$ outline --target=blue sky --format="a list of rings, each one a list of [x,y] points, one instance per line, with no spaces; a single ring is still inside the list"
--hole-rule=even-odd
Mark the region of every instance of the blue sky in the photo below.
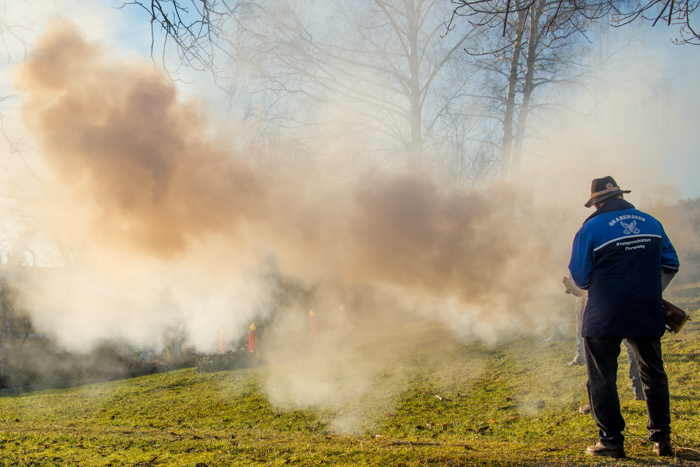
[[[678,181],[678,186],[684,197],[700,197],[700,47],[687,45],[683,46],[673,44],[669,38],[676,37],[673,28],[658,25],[649,29],[649,37],[655,53],[665,58],[665,74],[671,82],[671,111],[684,117],[685,125],[671,130],[667,136],[668,152],[668,162],[661,168]]]
[[[676,36],[677,28],[658,25],[652,29],[649,23],[642,25],[650,57],[662,70],[663,77],[669,81],[670,97],[667,115],[661,117],[662,123],[658,133],[661,150],[657,160],[648,163],[650,168],[674,186],[681,198],[700,197],[700,185],[696,174],[700,173],[700,92],[697,78],[700,74],[700,47],[674,45],[670,40]],[[75,22],[90,40],[99,41],[106,47],[123,56],[140,56],[149,60],[151,43],[149,18],[140,8],[133,6],[117,9],[123,3],[117,0],[101,1],[55,0],[28,4],[18,1],[13,3],[6,16],[7,21],[14,20],[24,22],[36,32],[40,32],[43,22],[57,11]],[[212,84],[211,79],[204,74],[183,69],[175,77],[178,81],[179,92],[183,98],[207,103],[216,116],[215,120],[219,121],[227,115],[226,97]],[[0,92],[4,96],[14,93],[9,84],[9,66],[4,62],[0,68]],[[3,113],[8,114],[17,105],[17,98],[2,103]],[[176,58],[171,54],[170,63]],[[34,36],[28,35],[30,43]]]

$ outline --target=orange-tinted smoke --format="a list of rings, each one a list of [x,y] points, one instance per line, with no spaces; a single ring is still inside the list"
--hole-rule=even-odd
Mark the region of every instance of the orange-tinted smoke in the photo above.
[[[243,243],[245,238],[261,239],[282,257],[283,274],[296,275],[312,269],[345,290],[367,283],[384,285],[416,295],[456,298],[460,301],[522,305],[537,288],[539,280],[548,273],[546,235],[527,215],[517,222],[513,216],[513,192],[493,186],[484,191],[447,195],[424,174],[403,174],[365,177],[364,183],[320,198],[300,188],[303,184],[256,173],[232,152],[208,138],[203,117],[178,106],[174,87],[160,71],[145,63],[110,59],[97,46],[86,43],[74,26],[57,19],[51,23],[17,76],[23,92],[23,112],[26,123],[39,142],[47,164],[63,182],[74,186],[78,202],[93,203],[95,211],[91,224],[101,240],[167,259],[185,253],[192,242],[216,233]],[[242,227],[249,235],[237,238]]]
[[[23,91],[23,114],[25,122],[39,142],[47,164],[58,176],[59,180],[74,185],[83,202],[93,201],[98,210],[92,226],[101,238],[166,257],[181,253],[191,241],[216,232],[231,233],[241,219],[258,216],[266,201],[260,180],[221,148],[201,137],[206,132],[199,117],[178,105],[174,86],[163,73],[145,63],[126,60],[112,61],[96,46],[86,42],[75,26],[59,18],[51,21],[26,62],[20,66],[17,82]]]
[[[481,243],[473,235],[475,226],[487,216],[487,206],[479,204],[471,199],[444,199],[433,184],[415,175],[406,175],[365,187],[359,192],[357,198],[357,211],[354,221],[353,243],[354,251],[349,261],[358,276],[365,270],[373,271],[378,281],[385,278],[389,281],[440,293],[454,289],[453,279],[469,282],[469,274],[479,267],[468,267],[464,274],[460,274],[460,266],[469,263],[465,255],[464,247]]]
[[[349,243],[351,252],[346,264],[355,281],[364,276],[380,283],[397,284],[413,292],[460,299],[463,303],[521,303],[534,293],[542,276],[551,272],[546,265],[548,258],[547,235],[530,216],[514,220],[512,210],[515,193],[508,189],[493,187],[486,192],[443,194],[434,183],[420,176],[411,174],[392,177],[364,187],[356,194],[356,209]]]

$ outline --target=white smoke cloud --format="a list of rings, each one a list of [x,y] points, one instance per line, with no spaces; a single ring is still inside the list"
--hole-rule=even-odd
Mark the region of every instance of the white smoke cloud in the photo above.
[[[494,184],[484,193],[464,193],[446,199],[429,181],[403,174],[395,178],[371,175],[354,184],[344,182],[342,192],[333,192],[333,182],[311,191],[303,181],[275,178],[261,171],[248,154],[230,154],[218,137],[195,104],[184,110],[176,103],[177,89],[150,65],[107,52],[79,36],[71,39],[87,54],[100,55],[93,70],[109,84],[106,98],[98,91],[81,101],[79,94],[91,88],[68,81],[59,93],[40,79],[19,81],[26,120],[40,147],[30,165],[41,175],[16,182],[34,194],[22,208],[33,214],[49,238],[62,240],[67,257],[55,247],[46,255],[59,270],[46,275],[15,279],[39,330],[69,349],[86,350],[103,338],[124,337],[137,346],[158,344],[164,327],[186,323],[191,344],[203,351],[214,351],[222,325],[231,339],[244,339],[250,322],[275,318],[269,333],[291,341],[307,337],[308,308],[314,308],[332,324],[338,303],[346,303],[358,329],[365,331],[372,316],[380,326],[389,327],[418,317],[442,320],[461,341],[477,338],[493,343],[517,331],[530,331],[566,311],[567,299],[559,282],[565,271],[572,237],[589,211],[584,208],[591,179],[610,174],[626,189],[634,190],[629,199],[640,206],[689,192],[662,188],[677,185],[676,170],[667,171],[669,139],[679,154],[692,145],[699,91],[686,88],[686,98],[678,101],[656,56],[647,56],[644,62],[624,61],[604,71],[596,85],[567,99],[570,110],[557,113],[536,129],[543,143],[531,144],[518,193],[518,220],[509,214],[511,188]],[[343,406],[377,388],[379,377],[394,367],[396,388],[406,384],[409,377],[400,370],[401,359],[414,350],[392,345],[369,366],[359,344],[348,342],[341,369],[337,359],[319,362],[312,373],[279,364],[290,350],[270,351],[269,390],[272,402],[281,406]],[[158,114],[127,116],[117,122],[116,113],[87,113],[72,129],[45,117],[55,110],[59,116],[71,115],[71,102],[88,105],[104,98],[109,110],[110,96],[131,91],[126,84],[135,77],[163,92],[153,105],[191,123],[188,135],[180,127],[160,128],[152,150],[99,151],[106,141],[128,144],[139,138],[127,132],[101,140],[111,130],[140,117],[146,137],[156,133],[145,125],[163,123]],[[94,126],[103,133],[86,131],[96,116],[116,119],[113,125]],[[92,10],[84,20],[98,29],[106,10]],[[336,421],[341,428],[351,429],[355,415],[351,412]],[[110,27],[87,35],[109,44]],[[216,171],[198,173],[198,162],[216,161]],[[330,168],[314,166],[316,173],[341,171],[343,166],[331,161]],[[155,177],[136,178],[138,170],[156,166]],[[161,143],[184,157],[170,160],[168,151],[158,152]],[[231,191],[225,182],[231,173],[240,181]],[[73,258],[75,267],[64,269],[59,258]],[[151,195],[155,201],[142,209],[133,208]],[[628,49],[630,56],[644,56],[649,51]],[[296,296],[285,280],[297,282]],[[165,191],[173,195],[164,202],[159,198]]]

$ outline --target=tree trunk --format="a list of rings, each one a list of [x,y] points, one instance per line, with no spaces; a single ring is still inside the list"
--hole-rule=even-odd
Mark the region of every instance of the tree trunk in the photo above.
[[[408,116],[410,132],[409,140],[407,150],[409,167],[416,170],[422,170],[423,160],[422,114],[420,80],[419,77],[420,67],[420,63],[418,55],[418,14],[414,0],[406,0],[406,8],[408,28],[408,57],[410,74],[408,82],[409,93],[408,97],[409,101],[409,116]]]
[[[540,33],[539,22],[543,12],[546,0],[538,0],[531,6],[530,19],[530,29],[528,41],[528,45],[525,80],[523,86],[523,96],[517,121],[511,167],[511,175],[516,178],[520,169],[523,142],[525,138],[525,133],[529,109],[529,105],[533,88],[534,69],[537,56],[540,37]]]
[[[503,123],[503,134],[501,148],[501,157],[500,172],[502,180],[508,180],[510,171],[511,158],[513,146],[513,119],[515,111],[515,96],[518,79],[518,67],[522,46],[522,38],[527,15],[527,11],[523,10],[517,12],[516,37],[513,46],[507,92]]]

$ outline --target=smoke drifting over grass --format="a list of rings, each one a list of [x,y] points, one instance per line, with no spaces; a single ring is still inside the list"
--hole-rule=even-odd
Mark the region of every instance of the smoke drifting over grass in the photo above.
[[[236,141],[212,138],[206,119],[194,106],[180,107],[175,88],[163,73],[146,63],[111,59],[109,54],[84,39],[74,25],[61,20],[52,21],[25,63],[17,69],[16,82],[23,92],[24,121],[39,142],[46,164],[70,194],[54,198],[52,208],[61,234],[81,237],[84,261],[75,265],[90,279],[73,280],[54,289],[40,283],[33,309],[47,308],[43,299],[51,303],[53,325],[67,316],[80,320],[83,314],[94,322],[85,332],[130,334],[137,327],[143,341],[167,314],[199,329],[205,321],[212,336],[222,320],[235,330],[260,315],[282,312],[280,304],[270,301],[269,283],[249,277],[260,277],[271,257],[280,274],[331,290],[336,305],[365,285],[397,296],[403,309],[422,310],[435,314],[468,314],[492,331],[530,324],[536,316],[528,314],[528,305],[539,299],[541,281],[552,272],[546,267],[531,267],[523,274],[521,264],[547,265],[547,248],[531,218],[512,223],[513,191],[495,186],[485,192],[445,193],[423,173],[384,174],[373,170],[350,188],[319,197],[302,182],[259,170],[254,147],[234,149]],[[231,292],[247,276],[244,296]],[[102,295],[120,300],[100,300]]]
[[[52,178],[43,185],[47,196],[36,214],[48,235],[58,243],[67,266],[39,275],[28,271],[8,278],[21,292],[21,305],[31,313],[36,329],[67,350],[87,350],[103,339],[120,338],[138,346],[158,347],[164,329],[185,327],[189,344],[204,352],[216,351],[221,326],[233,347],[240,347],[253,320],[261,331],[260,350],[270,364],[267,382],[271,402],[281,407],[327,407],[339,430],[353,430],[368,411],[388,412],[396,401],[385,387],[404,389],[415,375],[404,369],[417,358],[428,372],[444,372],[444,386],[449,390],[454,371],[469,372],[469,378],[478,378],[483,364],[435,360],[435,356],[451,355],[461,343],[475,338],[490,341],[535,328],[566,311],[571,301],[562,288],[572,237],[589,211],[583,208],[591,178],[612,174],[638,205],[653,171],[626,151],[630,139],[654,152],[648,136],[638,138],[625,115],[638,113],[636,96],[616,92],[591,120],[572,114],[552,120],[556,127],[524,168],[523,177],[534,188],[494,183],[472,191],[448,192],[426,173],[385,171],[367,166],[357,175],[342,173],[348,161],[295,162],[294,170],[267,171],[265,150],[238,137],[239,122],[229,122],[223,130],[207,120],[206,111],[193,104],[179,104],[177,89],[164,73],[146,61],[115,59],[109,52],[85,40],[75,26],[59,18],[50,23],[26,62],[16,68],[15,83],[21,92],[24,121],[36,139]],[[355,333],[329,333],[338,329],[338,306],[343,303]],[[309,339],[309,309],[315,309],[320,337]],[[423,317],[443,322],[443,326],[413,322]],[[437,331],[442,348],[421,353],[434,344]],[[571,107],[587,108],[574,98]],[[402,329],[385,331],[400,323]],[[347,153],[362,152],[350,146]]]
[[[446,192],[423,172],[386,173],[370,166],[356,182],[319,194],[311,182],[263,170],[258,162],[262,150],[231,137],[215,137],[204,114],[193,105],[181,106],[174,86],[161,71],[142,61],[113,60],[108,52],[85,40],[75,26],[61,19],[50,23],[26,62],[16,68],[16,85],[22,92],[24,121],[39,143],[44,161],[57,181],[44,207],[46,228],[59,240],[78,246],[65,258],[70,265],[54,274],[20,280],[24,306],[32,313],[38,330],[66,348],[84,350],[104,338],[120,337],[142,346],[157,343],[164,328],[185,324],[190,343],[202,351],[215,351],[221,326],[238,347],[251,321],[267,323],[269,346],[275,338],[289,346],[268,349],[271,400],[281,405],[338,407],[382,384],[382,375],[391,371],[402,388],[411,376],[401,372],[401,359],[414,352],[413,345],[392,346],[394,335],[373,365],[364,366],[363,348],[352,340],[324,339],[315,352],[344,351],[349,367],[339,374],[334,360],[317,363],[313,373],[291,371],[283,362],[293,352],[305,356],[309,308],[315,308],[322,333],[336,327],[337,306],[344,302],[356,331],[391,327],[419,316],[443,321],[462,341],[475,338],[492,341],[517,331],[532,329],[560,311],[552,302],[566,267],[553,259],[551,242],[558,231],[538,224],[550,214],[514,213],[515,189],[495,183],[480,191]],[[337,421],[341,429],[351,429],[358,409]],[[352,381],[352,390],[338,391],[348,379]]]

